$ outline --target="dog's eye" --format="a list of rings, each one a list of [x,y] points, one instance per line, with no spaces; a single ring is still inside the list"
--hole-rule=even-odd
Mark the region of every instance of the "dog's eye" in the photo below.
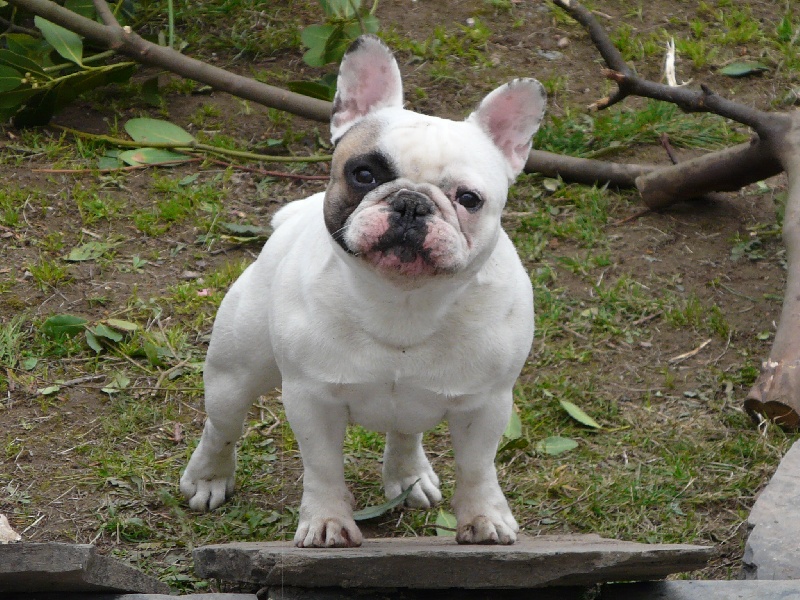
[[[377,181],[371,169],[365,166],[361,166],[356,168],[353,172],[353,178],[355,182],[361,185],[366,186],[375,185]]]
[[[470,191],[459,191],[456,196],[456,201],[469,211],[473,212],[478,210],[482,204],[483,200],[478,194]]]

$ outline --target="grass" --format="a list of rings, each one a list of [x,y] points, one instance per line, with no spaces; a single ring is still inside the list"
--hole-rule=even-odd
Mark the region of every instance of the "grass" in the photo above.
[[[253,259],[258,246],[223,235],[220,221],[267,224],[271,200],[299,197],[319,188],[207,168],[193,166],[79,179],[40,178],[36,190],[10,187],[0,190],[0,233],[12,265],[0,286],[0,419],[9,426],[0,433],[0,511],[35,538],[93,542],[183,591],[209,591],[216,585],[196,578],[189,558],[192,547],[212,542],[289,539],[297,524],[301,469],[297,445],[276,394],[261,399],[248,416],[240,448],[237,494],[216,513],[198,515],[187,510],[175,483],[198,438],[203,419],[201,367],[214,315],[227,288]],[[589,532],[634,541],[716,543],[722,556],[703,576],[724,577],[741,554],[742,524],[756,494],[794,438],[773,427],[755,428],[739,406],[767,351],[772,319],[780,302],[781,255],[774,222],[737,224],[700,213],[650,215],[641,221],[615,225],[639,206],[635,194],[525,175],[512,190],[504,224],[530,274],[535,291],[537,331],[533,351],[514,392],[524,440],[498,457],[499,476],[520,522],[529,533]],[[654,147],[664,132],[675,146],[698,149],[723,147],[746,139],[725,120],[681,112],[655,101],[588,115],[570,98],[571,76],[555,68],[541,77],[557,101],[535,142],[538,148],[583,157],[631,156]],[[386,23],[386,39],[397,48],[417,99],[447,105],[456,83],[495,76],[490,52],[503,52],[497,40],[522,18],[514,2],[478,2],[476,25],[450,24],[415,38]],[[178,13],[179,37],[195,49],[248,63],[298,50],[297,30],[318,17],[312,2],[268,14],[250,0],[199,3]],[[753,29],[754,15],[724,2],[700,3],[676,31],[679,53],[699,68],[729,59],[742,42],[759,49],[786,72],[795,65],[797,15],[782,15]],[[319,130],[275,110],[245,116],[211,97],[177,117],[204,130],[210,144],[252,149],[254,128],[265,128],[291,151],[323,150]],[[7,167],[91,164],[106,148],[93,143],[81,146],[42,131],[24,131],[0,160]],[[380,464],[383,436],[352,426],[345,441],[346,473],[360,507],[381,502]],[[137,330],[95,352],[82,336],[52,340],[40,328],[47,316],[65,312],[83,315],[92,326],[116,317],[136,324]],[[638,32],[648,19],[647,4],[628,2],[629,23],[613,33],[624,54],[651,67],[660,59],[665,31]],[[395,511],[370,526],[386,535],[430,535],[439,509]],[[453,493],[452,455],[446,425],[426,434],[426,445],[448,499]],[[62,257],[87,239],[83,228],[114,242],[114,252],[84,264],[68,265]],[[555,435],[577,441],[576,449],[555,456],[536,449],[540,442]],[[709,266],[682,252],[719,226],[727,232],[704,245]],[[121,95],[114,98],[108,125],[113,134],[116,114],[144,109]],[[572,401],[602,427],[588,427],[569,416],[560,401]],[[290,70],[267,61],[256,68],[264,78],[287,77]],[[154,31],[164,27],[160,6],[144,3]],[[551,23],[570,32],[576,25],[555,11]],[[166,93],[190,94],[194,86],[172,81]],[[761,191],[761,195],[780,204],[777,190]],[[752,306],[729,290],[756,297]],[[681,360],[710,339],[702,352]],[[73,521],[58,521],[68,511]]]

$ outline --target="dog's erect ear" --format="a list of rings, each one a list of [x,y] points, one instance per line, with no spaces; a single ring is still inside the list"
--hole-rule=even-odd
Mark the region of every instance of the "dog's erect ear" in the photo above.
[[[391,50],[375,35],[362,35],[353,42],[342,59],[337,82],[337,90],[333,104],[331,123],[332,142],[336,142],[350,127],[369,113],[385,107],[403,107],[403,92],[400,72]]]
[[[540,82],[531,78],[514,80],[496,89],[486,96],[475,111],[466,120],[477,123],[489,136],[504,155],[509,167],[509,177],[512,181],[523,169],[531,147],[532,137],[538,129],[545,112],[546,93]]]

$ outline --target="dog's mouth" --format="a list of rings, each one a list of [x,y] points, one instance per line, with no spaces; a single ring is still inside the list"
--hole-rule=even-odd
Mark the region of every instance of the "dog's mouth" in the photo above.
[[[435,223],[438,210],[434,202],[426,195],[417,191],[402,189],[385,199],[377,209],[376,217],[363,232],[362,243],[359,254],[378,269],[409,276],[433,275],[443,271],[442,265],[438,264],[435,235],[431,235],[436,227]]]

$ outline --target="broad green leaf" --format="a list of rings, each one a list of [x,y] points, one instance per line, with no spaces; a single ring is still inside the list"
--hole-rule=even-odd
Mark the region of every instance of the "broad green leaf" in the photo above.
[[[503,434],[504,437],[510,440],[519,439],[522,435],[522,424],[519,415],[516,410],[512,410],[510,418],[506,428]]]
[[[133,140],[144,143],[171,143],[189,146],[195,142],[195,138],[181,127],[167,121],[147,118],[134,118],[126,122],[125,127],[126,132],[130,135]]]
[[[120,153],[119,159],[132,166],[147,165],[153,165],[176,164],[190,160],[186,155],[164,149],[156,148],[144,148],[136,150],[131,150]]]
[[[106,325],[101,323],[95,326],[91,331],[91,332],[98,337],[102,337],[111,340],[115,342],[119,342],[123,339],[123,335],[117,331],[111,328]]]
[[[161,106],[162,97],[159,90],[158,77],[156,76],[148,79],[143,82],[141,87],[142,97],[150,106],[157,107]]]
[[[553,455],[557,455],[572,450],[578,446],[578,442],[572,439],[558,436],[552,436],[537,442],[535,447],[536,451],[542,454]]]
[[[105,320],[106,324],[115,329],[127,332],[133,332],[139,330],[139,325],[133,322],[118,319],[110,318]]]
[[[3,65],[0,65],[0,93],[14,90],[22,84],[22,74],[14,68]]]
[[[525,450],[530,444],[528,439],[521,437],[514,439],[510,439],[498,449],[497,456],[498,454],[500,462],[506,462],[513,457],[512,450]]]
[[[21,365],[24,370],[30,371],[34,369],[38,365],[39,359],[35,357],[29,357],[21,361]]]
[[[742,61],[729,64],[720,70],[720,73],[732,77],[741,77],[768,70],[767,66],[761,63],[752,61]]]
[[[130,379],[121,372],[115,372],[112,380],[110,384],[100,390],[110,395],[118,392],[122,390],[127,388],[130,383]]]
[[[83,67],[83,44],[80,36],[77,34],[51,22],[37,15],[34,19],[35,24],[42,32],[45,38],[62,57]]]
[[[354,17],[356,13],[361,7],[361,0],[318,0],[326,16],[347,19]]]
[[[154,343],[148,340],[144,342],[143,349],[150,365],[156,367],[163,365],[162,356],[164,350]]]
[[[102,345],[95,334],[91,330],[87,329],[85,332],[85,336],[88,346],[98,354],[104,349]]]
[[[314,98],[328,101],[332,101],[335,95],[336,90],[336,86],[330,86],[320,82],[300,81],[290,81],[287,85],[290,91]]]
[[[373,14],[369,14],[362,17],[361,22],[363,25],[363,33],[371,33],[373,34],[378,32],[380,26],[379,21]]]
[[[182,178],[178,183],[179,186],[184,187],[191,185],[198,179],[200,173],[193,173]]]
[[[336,26],[325,24],[324,25],[316,24],[304,28],[301,32],[301,40],[304,45],[309,48],[324,48],[327,41],[334,30]]]
[[[63,259],[70,262],[78,262],[94,260],[102,256],[105,252],[109,250],[111,246],[108,244],[97,241],[91,241],[72,249],[68,255]]]
[[[13,67],[17,69],[24,74],[30,73],[35,74],[40,78],[47,79],[51,79],[51,77],[45,73],[40,65],[36,62],[24,56],[8,50],[0,49],[0,64]]]
[[[565,400],[560,400],[560,404],[573,419],[584,425],[597,429],[602,429],[602,426],[597,423],[596,421],[580,408],[572,402]]]
[[[269,231],[266,227],[225,222],[222,222],[218,224],[229,232],[239,236],[256,237],[265,237],[269,236]]]
[[[37,392],[41,395],[51,395],[58,392],[61,388],[57,385],[54,385],[38,389]]]
[[[98,159],[97,168],[101,170],[116,169],[123,167],[125,165],[119,159],[118,157],[103,156]]]
[[[435,523],[438,527],[436,529],[436,536],[455,536],[457,525],[456,517],[452,513],[448,512],[443,509],[439,509]],[[442,529],[439,527],[445,527],[449,529]]]
[[[397,496],[379,505],[371,506],[354,512],[353,516],[354,520],[359,521],[366,520],[378,517],[388,512],[400,504],[403,503],[419,480],[417,480],[404,490]]]
[[[52,339],[57,339],[65,337],[74,337],[83,331],[87,322],[84,318],[72,315],[63,314],[50,317],[43,323],[42,328],[43,333],[48,337]]]

